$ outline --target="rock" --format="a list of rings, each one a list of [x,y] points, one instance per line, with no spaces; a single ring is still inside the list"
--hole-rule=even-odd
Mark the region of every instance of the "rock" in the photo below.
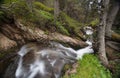
[[[0,33],[0,50],[7,50],[18,45],[17,44],[15,41],[11,40],[7,37]]]
[[[30,27],[25,26],[18,21],[16,21],[15,24],[5,24],[1,26],[0,25],[0,30],[3,35],[7,37],[6,38],[10,39],[11,40],[15,42],[11,43],[12,44],[18,43],[16,44],[21,45],[22,45],[26,43],[34,41],[38,42],[42,42],[47,43],[49,40],[56,41],[63,43],[66,43],[70,45],[70,46],[82,48],[88,46],[85,42],[81,40],[75,39],[71,37],[64,35],[61,34],[56,32],[48,34],[45,34],[45,32],[37,27],[32,28]],[[12,48],[12,45],[11,46]]]

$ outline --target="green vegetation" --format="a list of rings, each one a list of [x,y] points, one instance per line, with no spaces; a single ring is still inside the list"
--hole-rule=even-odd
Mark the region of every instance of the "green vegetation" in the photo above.
[[[5,4],[11,4],[13,2],[19,1],[17,0],[3,0],[1,1]]]
[[[80,29],[83,25],[69,16],[65,13],[63,12],[61,12],[59,17],[59,21],[63,24],[64,28],[66,28],[72,37],[73,36],[77,36],[81,38],[83,37],[82,33],[81,33]]]
[[[66,35],[70,35],[68,31],[68,30],[62,25],[63,24],[57,21],[56,23],[57,29],[58,31]]]
[[[81,25],[80,24],[80,23],[70,17],[66,14],[65,13],[61,13],[61,18],[64,20],[67,25],[67,27],[65,27],[69,30],[72,30],[76,32],[78,32]]]
[[[15,3],[14,6],[13,5],[10,9],[10,12],[9,13],[15,14],[13,15],[20,18],[25,17],[32,15],[31,14],[29,8],[28,8],[26,3],[24,2],[26,1],[19,1]]]
[[[97,26],[99,24],[99,20],[97,19],[96,19],[90,22],[91,27],[92,26]]]
[[[113,74],[113,78],[119,78],[120,76],[120,63],[116,63],[115,68],[116,66],[115,71],[117,73]]]
[[[35,1],[34,1],[32,6],[34,7],[32,8],[29,7],[25,1],[21,1],[13,0],[10,1],[6,0],[3,2],[7,5],[4,5],[8,7],[11,6],[8,4],[13,2],[15,3],[14,6],[11,7],[9,12],[8,14],[14,15],[16,18],[20,20],[20,22],[26,26],[28,26],[35,27],[35,26],[39,27],[44,30],[46,31],[47,30],[51,31],[51,30],[55,29],[55,31],[59,32],[66,35],[70,35],[71,32],[71,35],[75,35],[78,36],[80,32],[80,23],[70,17],[66,14],[65,13],[61,13],[60,18],[59,16],[58,20],[55,21],[54,18],[53,10],[55,9],[51,8],[50,8],[39,2]],[[31,10],[31,8],[32,9],[32,13]]]
[[[46,11],[40,10],[39,9],[39,14],[44,18],[52,20],[55,20],[53,18],[55,17],[50,13]]]
[[[62,78],[112,78],[111,75],[112,74],[108,71],[110,70],[108,70],[101,65],[97,57],[93,55],[88,54],[84,56],[83,59],[78,61],[79,66],[77,68],[77,73],[69,75],[69,77],[65,76]]]
[[[39,9],[49,12],[53,12],[54,9],[52,8],[50,8],[39,2],[35,1],[33,6],[38,9]]]

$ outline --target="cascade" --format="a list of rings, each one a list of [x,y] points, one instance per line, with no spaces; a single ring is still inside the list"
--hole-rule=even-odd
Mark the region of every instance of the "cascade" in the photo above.
[[[30,43],[23,46],[22,47],[18,53],[18,54],[20,57],[17,69],[15,75],[16,78],[60,78],[61,76],[62,70],[65,64],[71,64],[75,63],[78,59],[82,59],[83,55],[87,53],[92,53],[94,52],[92,48],[92,41],[91,43],[92,39],[91,40],[92,36],[91,36],[93,32],[91,28],[89,27],[87,27],[85,31],[88,36],[88,40],[85,42],[88,43],[88,46],[84,48],[78,50],[74,50],[73,48],[63,46],[62,44],[55,42],[50,42],[50,46],[42,48],[42,49],[39,47],[41,46],[35,43]]]

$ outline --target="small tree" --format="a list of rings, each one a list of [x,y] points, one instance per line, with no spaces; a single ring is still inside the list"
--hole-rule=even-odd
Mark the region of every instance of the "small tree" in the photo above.
[[[101,61],[103,65],[107,67],[109,65],[108,60],[106,55],[105,44],[105,29],[107,22],[106,23],[108,13],[109,5],[109,0],[102,0],[101,3],[101,7],[102,7],[100,11],[101,11],[100,18],[100,23],[98,27],[98,54]]]

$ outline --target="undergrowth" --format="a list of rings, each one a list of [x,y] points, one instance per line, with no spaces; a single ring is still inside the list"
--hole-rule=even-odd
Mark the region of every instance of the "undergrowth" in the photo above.
[[[69,16],[65,13],[63,12],[60,13],[59,21],[61,21],[64,25],[64,27],[69,31],[67,32],[71,33],[71,36],[75,36],[82,37],[82,33],[81,33],[80,29],[83,25]]]
[[[10,6],[10,3],[14,2],[15,3],[14,6],[13,5],[10,9],[11,14],[15,16],[15,18],[21,20],[21,23],[26,26],[38,27],[41,28],[41,29],[47,31],[45,30],[50,30],[50,31],[54,29],[55,29],[55,31],[65,35],[74,36],[81,36],[80,33],[81,35],[80,30],[81,24],[77,21],[68,16],[67,14],[62,12],[59,17],[55,22],[54,17],[54,9],[46,6],[43,4],[37,1],[34,1],[32,5],[32,8],[28,6],[29,5],[25,2],[27,1],[21,0],[22,1],[13,0],[7,1],[9,0],[5,0],[4,3],[8,6]]]
[[[49,12],[53,12],[54,9],[46,6],[43,4],[39,2],[35,1],[33,4],[33,5],[35,8],[43,10]]]
[[[93,27],[97,26],[99,24],[99,20],[98,19],[94,19],[94,20],[90,22],[90,25]]]
[[[96,56],[88,54],[89,55],[85,55],[82,60],[79,60],[78,62],[79,66],[77,68],[77,73],[73,74],[70,74],[69,77],[65,75],[63,78],[112,78],[111,75],[112,74],[108,71],[110,70],[108,70],[100,64],[100,63]]]

